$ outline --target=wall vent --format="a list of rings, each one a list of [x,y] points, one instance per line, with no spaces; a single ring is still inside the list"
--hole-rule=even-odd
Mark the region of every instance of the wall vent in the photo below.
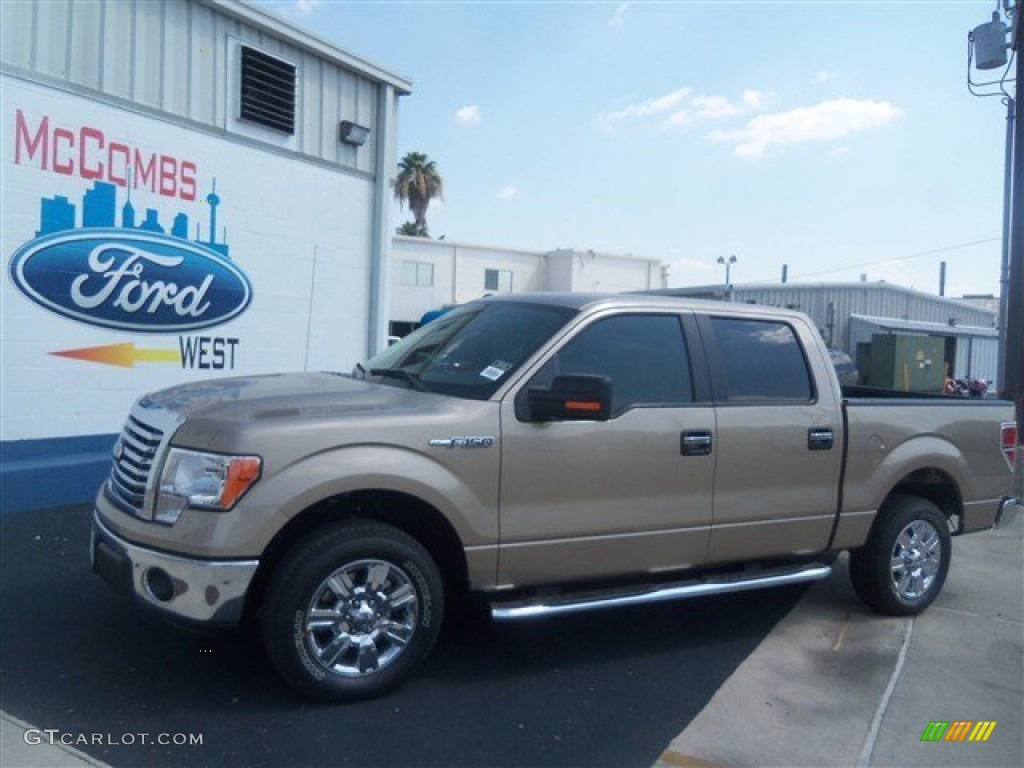
[[[296,84],[296,66],[249,47],[242,45],[240,119],[254,122],[293,136],[295,130]]]

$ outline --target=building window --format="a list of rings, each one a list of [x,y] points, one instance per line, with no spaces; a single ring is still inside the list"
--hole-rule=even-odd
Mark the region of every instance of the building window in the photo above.
[[[487,291],[512,292],[513,274],[511,270],[505,270],[485,269],[485,282],[484,289]]]
[[[296,85],[296,66],[249,47],[241,46],[241,81],[240,118],[266,126],[290,135],[295,133]]]
[[[401,281],[403,286],[422,287],[433,287],[434,283],[434,266],[432,263],[408,261],[403,261],[402,266],[402,276]]]

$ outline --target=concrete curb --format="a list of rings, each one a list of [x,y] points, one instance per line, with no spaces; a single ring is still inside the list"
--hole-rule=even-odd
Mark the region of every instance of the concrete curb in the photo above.
[[[814,587],[728,680],[694,721],[669,745],[656,764],[657,768],[726,766],[1018,766],[1024,764],[1022,709],[1024,694],[1024,524],[1020,515],[1009,528],[954,538],[952,568],[943,592],[930,610],[913,619],[882,617],[865,608],[851,591],[844,555],[830,580]],[[998,724],[987,742],[921,742],[921,736],[931,721],[994,721]]]
[[[0,764],[5,768],[109,768],[107,764],[97,761],[74,748],[60,743],[58,736],[51,740],[50,735],[44,731],[17,719],[0,710]]]

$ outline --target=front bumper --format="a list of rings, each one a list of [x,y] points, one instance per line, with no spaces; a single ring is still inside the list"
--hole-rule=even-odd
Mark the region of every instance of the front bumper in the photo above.
[[[259,560],[204,560],[177,556],[138,546],[119,537],[106,527],[94,510],[90,550],[93,571],[101,576],[114,590],[128,595],[134,600],[171,618],[190,623],[232,625],[240,622],[246,593],[259,564]]]

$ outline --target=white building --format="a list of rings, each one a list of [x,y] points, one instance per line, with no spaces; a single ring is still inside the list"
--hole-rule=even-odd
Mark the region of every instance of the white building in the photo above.
[[[5,508],[26,476],[52,486],[52,474],[35,476],[39,456],[74,454],[73,467],[100,467],[134,399],[143,392],[202,377],[310,369],[346,369],[382,344],[387,330],[392,192],[397,101],[412,88],[407,81],[237,0],[96,0],[29,0],[0,3],[2,118],[2,335],[3,371],[0,425]]]
[[[616,255],[576,250],[533,251],[412,237],[394,236],[392,249],[390,331],[395,335],[407,334],[427,311],[472,300],[486,294],[549,291],[601,292],[637,291],[664,288],[665,274],[661,261],[627,255]]]
[[[995,310],[978,303],[947,298],[883,282],[805,284],[792,283],[735,285],[730,288],[722,285],[669,289],[668,294],[733,301],[796,309],[809,315],[829,346],[847,352],[856,362],[861,345],[868,344],[876,334],[938,337],[944,340],[943,371],[956,378],[970,377],[987,379],[998,385],[998,332],[996,328],[997,314]]]

